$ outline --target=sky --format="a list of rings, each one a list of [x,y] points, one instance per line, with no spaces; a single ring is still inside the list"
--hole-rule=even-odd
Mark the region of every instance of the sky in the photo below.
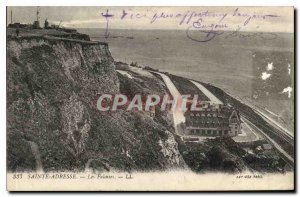
[[[215,26],[216,29],[227,28],[223,30],[234,30],[239,27],[246,31],[281,32],[285,32],[294,33],[294,11],[293,7],[90,7],[86,6],[78,7],[57,7],[53,6],[47,7],[39,7],[41,25],[46,18],[50,23],[57,24],[61,23],[64,27],[81,28],[106,28],[108,18],[109,24],[109,28],[114,29],[186,29],[196,23],[197,28],[208,29]],[[32,23],[36,18],[36,13],[37,7],[7,7],[7,23],[10,23],[11,17],[11,9],[13,12],[13,22]],[[108,12],[112,17],[107,18],[102,15]],[[188,18],[194,14],[198,14],[197,16],[193,16],[189,22]],[[247,19],[250,19],[246,25]]]

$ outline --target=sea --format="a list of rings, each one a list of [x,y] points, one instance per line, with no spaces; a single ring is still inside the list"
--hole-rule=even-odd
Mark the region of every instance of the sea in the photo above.
[[[292,133],[294,129],[294,38],[294,34],[290,33],[270,33],[270,35],[253,32],[235,32],[235,34],[228,32],[227,35],[219,35],[206,42],[199,42],[197,32],[193,32],[193,39],[187,35],[186,30],[143,30],[121,29],[111,29],[105,36],[105,29],[78,29],[80,33],[89,34],[92,40],[103,41],[108,43],[112,55],[115,60],[129,63],[134,62],[141,66],[149,66],[169,73],[212,84],[241,99],[246,100],[281,117]],[[290,92],[283,92],[286,87]],[[272,64],[272,69],[269,71],[270,64]],[[265,79],[267,75],[269,79]]]

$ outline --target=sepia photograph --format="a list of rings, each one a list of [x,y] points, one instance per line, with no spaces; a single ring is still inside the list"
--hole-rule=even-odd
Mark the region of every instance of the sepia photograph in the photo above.
[[[293,191],[295,187],[295,85],[294,6],[265,7],[221,6],[214,7],[196,6],[6,6],[6,151],[7,191]]]

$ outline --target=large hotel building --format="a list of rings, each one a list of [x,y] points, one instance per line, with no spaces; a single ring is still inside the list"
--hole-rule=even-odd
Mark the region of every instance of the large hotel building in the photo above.
[[[205,94],[209,101],[201,101],[201,111],[185,111],[186,127],[186,135],[207,136],[236,136],[241,133],[241,120],[239,112],[231,106],[225,105],[208,90],[203,86],[197,82],[197,87]]]

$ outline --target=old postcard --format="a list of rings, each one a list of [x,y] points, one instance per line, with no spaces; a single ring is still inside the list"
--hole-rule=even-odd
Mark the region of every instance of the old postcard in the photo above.
[[[6,77],[7,120],[7,190],[12,191],[221,191],[294,190],[295,149],[294,132],[294,80],[294,7],[65,7],[7,7]]]

